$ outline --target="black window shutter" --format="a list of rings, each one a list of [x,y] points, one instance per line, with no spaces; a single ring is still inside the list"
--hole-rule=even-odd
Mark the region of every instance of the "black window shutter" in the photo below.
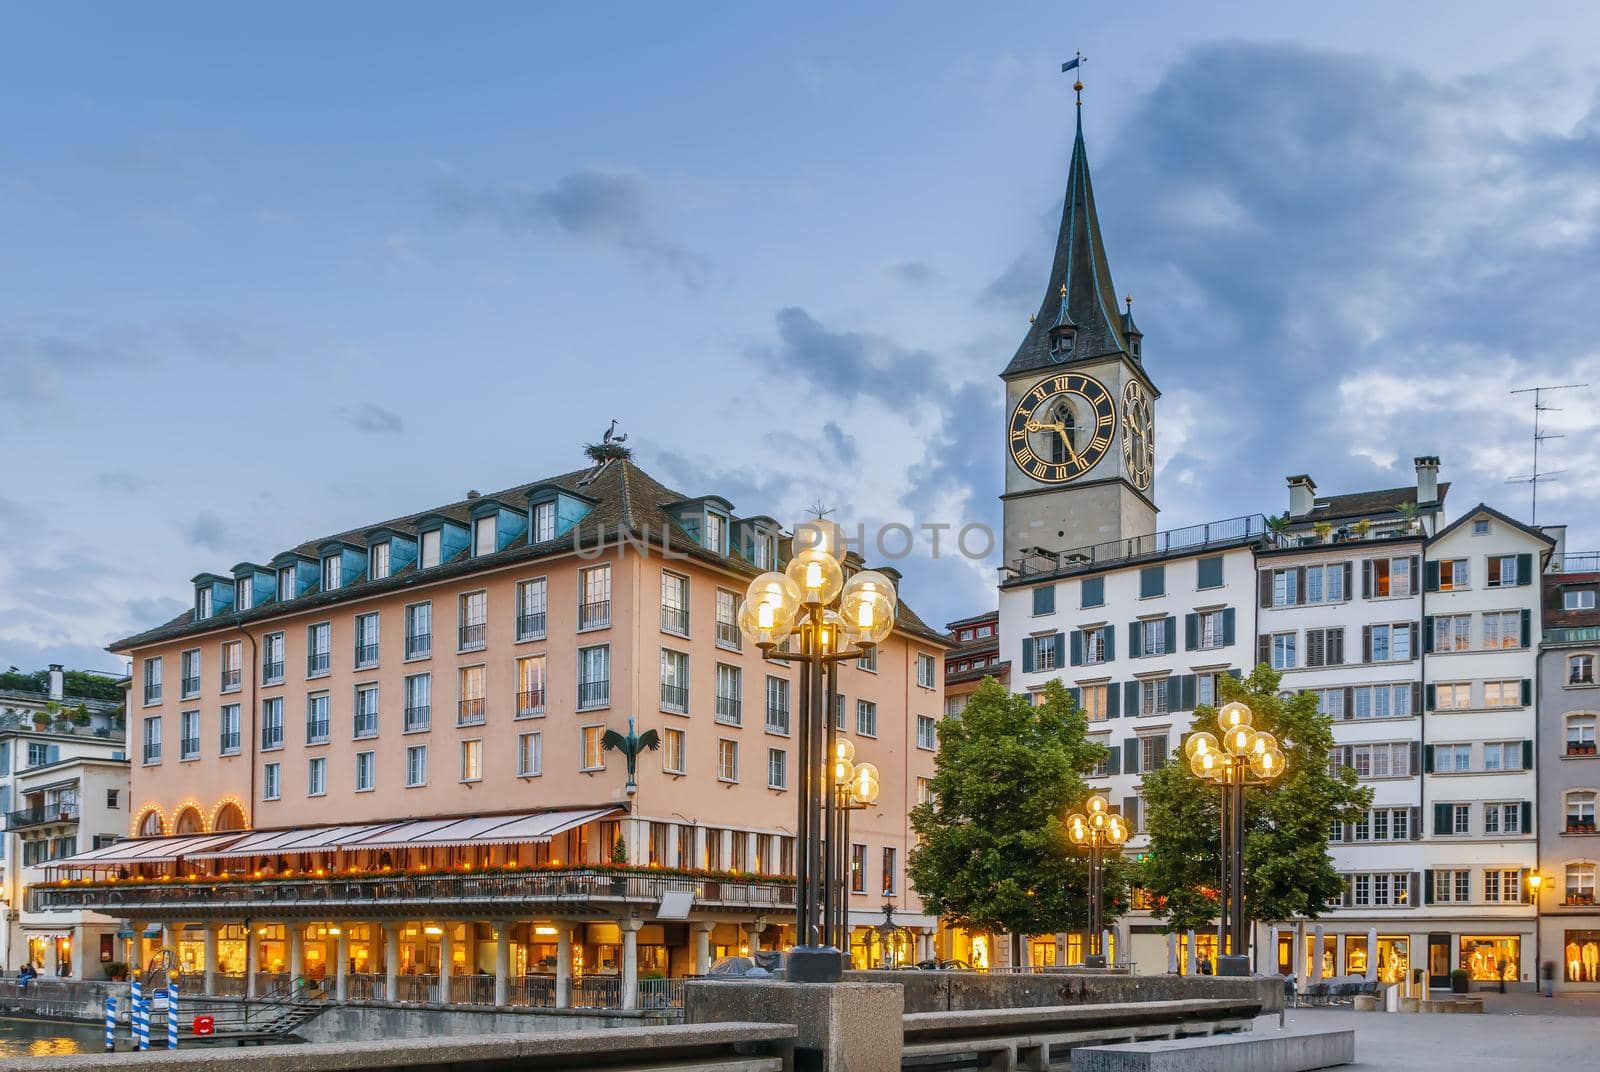
[[[1423,833],[1420,820],[1421,812],[1421,806],[1410,806],[1409,824],[1410,840],[1416,841],[1422,839]]]
[[[1121,750],[1119,746],[1111,746],[1109,749],[1109,756],[1107,762],[1107,769],[1108,773],[1114,775],[1120,773],[1120,760]]]
[[[1409,623],[1410,639],[1409,651],[1411,660],[1416,661],[1419,657],[1420,625],[1415,622]]]
[[[1517,582],[1519,586],[1530,585],[1533,581],[1533,555],[1529,553],[1517,554]]]
[[[1142,656],[1142,638],[1141,623],[1136,621],[1128,623],[1128,654],[1130,658],[1137,658]]]
[[[1370,663],[1372,660],[1372,627],[1365,624],[1362,628],[1362,663]]]
[[[1423,710],[1423,692],[1421,682],[1412,682],[1412,697],[1411,712],[1418,713]]]
[[[1424,567],[1424,591],[1429,592],[1435,592],[1439,591],[1440,575],[1440,564],[1436,561],[1428,561]]]
[[[1116,682],[1111,682],[1106,685],[1106,715],[1107,719],[1120,717],[1120,710],[1121,690]]]
[[[1434,616],[1424,616],[1422,623],[1422,653],[1433,653],[1434,631]]]
[[[1430,774],[1434,772],[1434,745],[1428,744],[1423,746],[1423,772]],[[1427,687],[1431,690],[1431,685]]]
[[[1306,633],[1305,654],[1305,667],[1320,667],[1323,663],[1323,630],[1317,629],[1308,629]]]
[[[1306,568],[1302,566],[1295,569],[1296,583],[1295,604],[1300,605],[1306,603]]]
[[[1343,597],[1346,602],[1353,598],[1352,586],[1353,582],[1353,564],[1347,560],[1343,565],[1344,576],[1343,593]]]
[[[1362,563],[1362,599],[1370,599],[1372,592],[1372,564],[1370,559],[1364,559]]]
[[[1074,705],[1081,708],[1081,689],[1077,687],[1070,687],[1066,690],[1073,701]]]
[[[1271,656],[1271,639],[1269,635],[1258,635],[1258,643],[1257,660],[1258,664],[1270,664]]]
[[[1176,651],[1176,617],[1168,616],[1164,621],[1164,650],[1169,653]]]
[[[1069,656],[1070,665],[1075,666],[1081,665],[1083,661],[1083,635],[1081,631],[1076,630],[1070,635]]]
[[[1420,772],[1420,755],[1421,743],[1413,740],[1410,744],[1410,771],[1414,774]]]
[[[1261,571],[1258,575],[1258,601],[1260,607],[1265,608],[1272,606],[1273,586],[1273,571]]]
[[[1116,658],[1115,651],[1115,632],[1114,627],[1109,624],[1101,627],[1104,638],[1104,649],[1105,659],[1108,663],[1112,661]]]
[[[1453,828],[1452,819],[1452,809],[1449,803],[1435,803],[1434,808],[1434,836],[1441,836],[1450,834]]]
[[[1124,699],[1123,703],[1125,715],[1129,717],[1137,717],[1142,711],[1139,702],[1139,696],[1138,689],[1140,684],[1136,681],[1128,681],[1123,684]]]
[[[1532,770],[1534,765],[1533,756],[1533,744],[1532,740],[1522,740],[1522,764],[1520,769],[1525,771]]]
[[[1192,710],[1197,704],[1197,677],[1194,673],[1182,676],[1181,695],[1181,710]]]
[[[1520,832],[1525,834],[1533,832],[1532,819],[1532,802],[1528,801],[1522,801],[1520,808]]]
[[[1523,707],[1531,706],[1533,701],[1532,694],[1532,687],[1533,683],[1531,679],[1522,679],[1521,683],[1520,696],[1521,703]]]
[[[1231,645],[1235,643],[1235,608],[1230,607],[1223,609],[1223,640],[1225,645]]]
[[[1242,679],[1243,673],[1241,669],[1234,667],[1230,667],[1226,672],[1228,676],[1236,680]]]
[[[1433,890],[1433,872],[1431,869],[1422,871],[1422,903],[1430,905],[1434,903]]]
[[[1123,746],[1124,767],[1123,774],[1135,774],[1140,772],[1139,739],[1137,737],[1127,739]]]
[[[1035,640],[1030,637],[1024,637],[1022,648],[1022,668],[1024,672],[1032,672],[1035,667]]]
[[[1521,614],[1521,646],[1525,649],[1531,647],[1531,609],[1522,609]]]
[[[1410,574],[1412,589],[1413,593],[1417,591],[1417,587],[1421,578],[1422,565],[1420,556],[1412,555],[1410,565]]]
[[[1195,613],[1187,613],[1185,617],[1185,651],[1193,651],[1198,647],[1199,639],[1199,615]]]
[[[1343,690],[1342,719],[1346,720],[1353,720],[1354,716],[1354,686],[1346,686]]]
[[[1434,711],[1436,702],[1436,690],[1435,685],[1430,683],[1424,687],[1424,711]]]

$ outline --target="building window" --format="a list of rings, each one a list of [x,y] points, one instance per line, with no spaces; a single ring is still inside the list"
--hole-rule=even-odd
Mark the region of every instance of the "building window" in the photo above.
[[[1517,680],[1484,681],[1484,706],[1488,708],[1521,706],[1521,682]]]
[[[581,728],[580,741],[581,748],[580,763],[580,771],[596,771],[604,769],[604,752],[602,744],[605,730],[605,726],[587,726]]]
[[[877,703],[863,699],[858,699],[857,704],[856,729],[859,735],[867,737],[877,737],[878,728]]]
[[[407,787],[419,787],[427,784],[427,768],[428,746],[424,744],[408,746],[406,751],[407,761]]]
[[[608,644],[578,649],[578,710],[588,710],[606,707],[610,704],[609,649]]]
[[[681,775],[685,773],[685,732],[681,729],[668,727],[663,729],[661,736],[661,747],[663,759],[663,771],[668,774]]]
[[[267,634],[262,640],[262,676],[263,684],[269,685],[282,683],[284,676],[285,652],[285,634],[281,632]]]
[[[1168,714],[1170,708],[1170,678],[1161,678],[1153,680],[1146,680],[1139,683],[1140,705],[1140,714],[1147,716]]]
[[[1197,645],[1200,650],[1210,650],[1223,647],[1226,643],[1225,612],[1221,610],[1203,612],[1198,615],[1198,630]]]
[[[532,731],[518,734],[518,777],[533,777],[542,775],[542,732]]]
[[[1411,559],[1407,557],[1373,559],[1371,564],[1372,594],[1374,598],[1409,596],[1414,592],[1411,574]]]
[[[1563,609],[1568,611],[1577,610],[1593,610],[1596,606],[1596,589],[1582,589],[1580,590],[1568,590],[1563,593]]]
[[[278,574],[278,598],[280,602],[286,602],[296,597],[296,568],[291,566],[280,570]]]
[[[254,584],[254,574],[235,580],[235,611],[242,612],[253,608]]]
[[[926,750],[935,750],[937,746],[937,737],[936,722],[933,717],[926,715],[918,715],[916,724],[917,740],[917,747]]]
[[[1032,593],[1032,615],[1037,616],[1051,615],[1055,612],[1055,587],[1048,585],[1033,588]]]
[[[1500,742],[1486,742],[1483,746],[1483,768],[1485,772],[1514,771],[1522,770],[1522,741],[1502,741]]]
[[[1594,714],[1583,713],[1569,715],[1566,720],[1566,754],[1570,756],[1596,755],[1596,726],[1597,720]]]
[[[342,583],[342,555],[338,553],[322,559],[322,580],[321,587],[324,592],[334,591],[340,588]]]
[[[1295,568],[1272,571],[1272,606],[1279,607],[1298,605],[1300,601],[1298,591],[1298,572]]]
[[[887,896],[893,896],[897,891],[897,855],[895,847],[885,846],[882,850],[882,893]]]
[[[1470,900],[1470,872],[1466,870],[1447,870],[1433,871],[1434,891],[1434,902],[1439,903],[1464,903]]]
[[[142,760],[144,764],[152,764],[161,762],[162,732],[162,721],[160,715],[144,718],[142,726]]]
[[[281,799],[281,765],[277,762],[270,762],[263,765],[262,799],[268,801],[275,801]]]
[[[1088,722],[1103,722],[1107,717],[1108,686],[1104,683],[1080,687],[1080,704]]]
[[[1082,630],[1082,660],[1084,665],[1098,665],[1104,663],[1107,657],[1107,649],[1110,642],[1110,626],[1102,626],[1095,628]]]
[[[1474,519],[1473,526],[1473,535],[1478,536],[1490,534],[1490,522],[1486,519]]]
[[[309,626],[307,634],[307,677],[324,676],[329,672],[331,660],[331,624],[326,622]]]
[[[715,601],[716,626],[715,641],[718,646],[737,651],[741,649],[741,633],[737,623],[738,597],[734,592],[719,588],[716,592]]]
[[[407,733],[425,731],[431,727],[431,673],[421,673],[407,676],[405,680],[405,699],[403,731]]]
[[[264,751],[282,748],[284,741],[283,697],[274,697],[262,701],[261,738],[261,747]]]
[[[875,673],[877,671],[878,645],[865,650],[857,660],[857,668],[866,671]]]
[[[379,616],[377,612],[356,615],[354,624],[355,642],[354,657],[356,669],[367,668],[377,665],[379,658]]]
[[[738,780],[738,742],[721,738],[718,742],[718,780],[735,784]]]
[[[1438,563],[1439,573],[1439,581],[1438,590],[1442,592],[1467,590],[1470,586],[1470,568],[1468,559],[1458,559],[1442,560]]]
[[[1198,559],[1196,587],[1200,590],[1219,588],[1224,585],[1224,559],[1220,556],[1212,556]]]
[[[238,641],[223,642],[220,648],[221,663],[219,688],[224,693],[238,691],[242,684],[242,642]]]
[[[1483,827],[1485,835],[1514,835],[1529,832],[1522,829],[1522,805],[1517,802],[1494,802],[1484,804],[1484,823]]]
[[[1050,633],[1031,638],[1034,649],[1034,670],[1040,672],[1050,671],[1060,668],[1063,662],[1058,640],[1059,634]]]
[[[391,548],[388,540],[374,544],[369,547],[369,580],[376,580],[386,579],[390,574],[390,554]]]
[[[1166,765],[1169,753],[1168,738],[1165,733],[1140,737],[1140,770],[1147,773]]]
[[[1448,710],[1471,709],[1471,685],[1467,682],[1456,683],[1435,683],[1434,688],[1434,710]]]
[[[784,678],[768,675],[766,679],[766,710],[765,729],[769,732],[786,736],[790,734],[790,682]]]
[[[191,760],[198,759],[200,754],[200,712],[196,710],[180,712],[180,760]]]
[[[1137,624],[1141,634],[1139,654],[1146,657],[1168,654],[1166,618],[1142,620]]]
[[[516,632],[518,641],[537,639],[545,636],[547,621],[547,600],[546,579],[542,577],[518,583],[516,597]]]
[[[686,653],[662,649],[660,656],[660,703],[663,710],[687,715],[689,708],[689,659]]]
[[[1434,637],[1433,648],[1434,652],[1466,651],[1470,644],[1470,615],[1436,615],[1433,620]]]
[[[1313,604],[1343,602],[1346,597],[1344,580],[1345,576],[1345,564],[1341,563],[1309,566],[1305,568],[1306,585],[1305,602]]]
[[[663,631],[679,635],[687,636],[689,632],[689,581],[687,577],[663,570],[661,581],[661,627]]]
[[[211,587],[207,585],[196,589],[196,617],[200,620],[209,619],[213,613],[213,593]]]
[[[378,736],[379,691],[376,685],[358,686],[355,691],[353,726],[353,738],[360,739]]]
[[[1595,901],[1597,867],[1594,863],[1586,862],[1568,863],[1565,872],[1565,896],[1564,903],[1570,905],[1593,905]],[[1589,981],[1600,981],[1600,976],[1592,968],[1589,973]]]
[[[1271,635],[1271,665],[1273,669],[1293,669],[1297,666],[1296,645],[1296,633],[1290,632]]]
[[[162,661],[160,657],[146,659],[143,664],[144,670],[143,700],[145,704],[158,703],[162,697]]]
[[[1518,584],[1517,569],[1517,555],[1491,556],[1487,558],[1487,568],[1486,587],[1511,587]]]
[[[421,533],[420,538],[420,548],[419,569],[427,569],[437,567],[442,563],[442,530],[435,529]]]
[[[931,689],[935,687],[936,681],[936,664],[934,656],[920,652],[917,656],[917,684],[921,687]]]
[[[460,742],[460,752],[461,756],[460,777],[461,782],[476,782],[482,780],[482,747],[483,743],[481,739],[468,739]]]
[[[221,706],[219,722],[219,752],[223,755],[237,755],[241,749],[241,709],[239,704],[230,704]]]
[[[193,650],[180,653],[180,699],[190,699],[198,696],[200,689],[200,650]]]
[[[458,650],[463,651],[483,650],[486,646],[487,602],[487,592],[482,590],[461,595],[458,600]]]
[[[788,784],[787,750],[768,747],[768,788],[775,790],[787,790]]]
[[[498,550],[497,543],[497,529],[498,519],[497,515],[491,514],[474,520],[474,556],[479,557],[493,554]]]
[[[330,698],[326,692],[307,696],[306,744],[325,744],[330,739]]]
[[[359,793],[373,790],[375,782],[375,751],[369,751],[356,752],[355,761],[355,775],[354,790]]]
[[[307,795],[313,797],[319,797],[326,794],[326,757],[319,756],[309,759],[308,764]]]
[[[405,609],[405,655],[406,659],[423,658],[431,656],[431,601],[409,605]]]
[[[487,717],[487,704],[486,695],[487,673],[485,666],[462,667],[458,673],[459,689],[457,726],[471,726],[485,724]]]
[[[1484,901],[1490,903],[1519,903],[1523,902],[1521,871],[1516,869],[1489,869],[1484,872]]]
[[[1373,625],[1372,630],[1372,661],[1406,661],[1412,659],[1411,635],[1412,625],[1407,623]]]
[[[1595,833],[1596,792],[1591,790],[1575,790],[1567,793],[1565,797],[1565,829],[1567,833],[1579,833],[1590,834]]]
[[[1435,773],[1465,772],[1471,770],[1471,745],[1463,744],[1438,744],[1433,746],[1433,768]]]
[[[1508,612],[1488,612],[1483,615],[1483,646],[1485,650],[1517,648],[1521,646],[1521,613],[1516,611]]]
[[[718,663],[716,669],[716,697],[715,720],[720,723],[737,726],[742,724],[742,673],[740,667]]]
[[[535,504],[532,508],[532,542],[536,544],[547,542],[555,538],[556,520],[556,505],[553,501]]]
[[[544,716],[546,705],[546,655],[541,654],[517,659],[518,687],[516,717],[523,718]]]
[[[579,576],[579,613],[578,630],[582,630],[609,627],[611,618],[611,573],[609,564],[602,564],[581,570]]]
[[[851,892],[856,893],[865,893],[865,864],[866,846],[862,844],[852,844],[850,861],[851,883]]]
[[[1586,653],[1568,657],[1568,664],[1567,685],[1572,686],[1586,686],[1595,684],[1595,655]]]

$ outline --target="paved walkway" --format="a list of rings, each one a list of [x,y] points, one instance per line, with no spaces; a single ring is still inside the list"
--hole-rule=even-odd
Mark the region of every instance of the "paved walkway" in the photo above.
[[[1303,1031],[1355,1028],[1357,1061],[1353,1068],[1378,1072],[1416,1072],[1420,1069],[1447,1069],[1451,1072],[1505,1072],[1513,1068],[1560,1068],[1563,1061],[1572,1069],[1593,1069],[1600,1049],[1600,994],[1549,999],[1528,995],[1486,995],[1484,1015],[1357,1013],[1344,1008],[1288,1010],[1286,1030]],[[1279,1029],[1276,1015],[1257,1020],[1256,1031],[1273,1034]]]

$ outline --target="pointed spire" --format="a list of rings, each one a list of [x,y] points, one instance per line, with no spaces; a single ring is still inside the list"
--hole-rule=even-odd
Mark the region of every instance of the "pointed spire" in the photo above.
[[[1116,295],[1098,221],[1084,142],[1080,99],[1062,218],[1045,297],[1036,317],[1004,375],[1047,367],[1069,359],[1097,358],[1116,353],[1132,353],[1124,329],[1125,316]],[[1064,352],[1059,344],[1060,328],[1070,325],[1075,336],[1071,348]]]

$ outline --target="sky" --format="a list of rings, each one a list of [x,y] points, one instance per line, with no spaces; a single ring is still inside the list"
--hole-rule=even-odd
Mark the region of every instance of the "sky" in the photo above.
[[[1569,524],[1569,548],[1600,548],[1600,349],[1594,282],[1600,269],[1600,10],[1585,4],[890,4],[34,4],[0,3],[0,665],[124,669],[104,644],[172,617],[192,599],[189,578],[341,530],[572,469],[614,417],[643,467],[685,495],[722,494],[740,511],[798,520],[816,502],[851,526],[998,524],[1003,455],[1002,369],[1042,296],[1071,148],[1073,95],[1060,61],[1084,53],[1084,133],[1115,285],[1133,297],[1156,403],[1157,494],[1162,529],[1286,507],[1285,475],[1308,471],[1325,494],[1409,484],[1415,454],[1440,454],[1453,515],[1482,500],[1527,521],[1532,410],[1512,387],[1589,382],[1555,400],[1537,520]],[[907,602],[935,624],[994,606],[995,560],[968,559],[923,536],[901,568]]]

